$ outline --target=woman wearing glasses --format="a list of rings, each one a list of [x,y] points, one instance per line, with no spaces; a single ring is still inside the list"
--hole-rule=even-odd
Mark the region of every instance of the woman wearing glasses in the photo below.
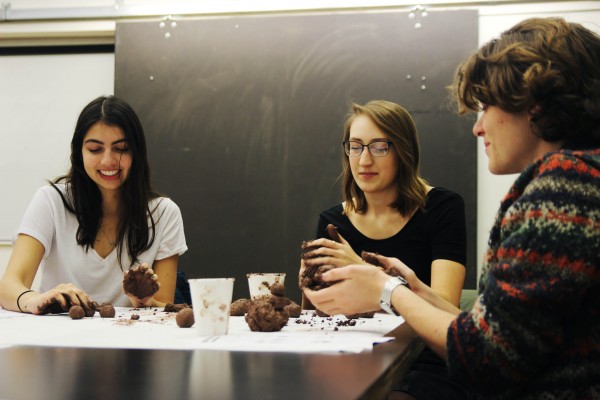
[[[407,110],[395,103],[377,100],[363,105],[353,104],[344,126],[343,189],[344,202],[331,207],[320,214],[316,239],[306,245],[320,247],[311,253],[310,258],[302,261],[301,268],[312,265],[324,265],[342,266],[364,262],[360,256],[362,250],[400,259],[413,268],[418,277],[448,301],[458,306],[465,276],[466,252],[466,231],[464,201],[458,194],[440,187],[431,187],[419,175],[419,145],[415,124]],[[460,384],[450,379],[443,361],[427,348],[397,388],[409,397],[426,398],[463,399],[469,397]],[[341,243],[330,240],[326,230],[329,223],[337,226],[341,239]],[[314,308],[307,298],[303,298],[303,308]]]

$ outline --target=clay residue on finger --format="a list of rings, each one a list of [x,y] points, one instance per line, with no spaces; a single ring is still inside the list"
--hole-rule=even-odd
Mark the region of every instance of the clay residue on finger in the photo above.
[[[400,275],[399,271],[392,267],[392,268],[387,267],[382,264],[376,257],[377,253],[372,253],[364,251],[362,251],[361,254],[361,258],[366,262],[372,265],[379,267],[383,269],[385,273],[391,276],[400,276]]]
[[[341,240],[339,235],[338,228],[332,224],[328,224],[326,230],[327,228],[327,233],[330,239],[335,241],[336,242],[341,243]]]
[[[321,275],[335,266],[326,265],[312,264],[310,265],[306,265],[304,270],[299,279],[299,285],[300,289],[308,288],[312,290],[318,290],[330,286],[336,282],[325,282],[321,280]],[[313,246],[309,245],[310,242],[303,241],[301,245],[301,259],[306,260],[320,257],[314,253],[314,251],[321,247],[319,246]],[[337,227],[332,224],[327,224],[327,233],[330,239],[336,242],[341,243],[340,235],[339,235]]]
[[[63,307],[56,298],[51,298],[38,306],[38,312],[41,314],[58,314],[66,312],[71,308],[71,304],[67,304],[67,308],[63,308]]]
[[[157,281],[152,278],[153,274],[146,274],[147,269],[131,269],[124,275],[123,284],[123,289],[125,293],[132,295],[140,299],[144,299],[153,296],[159,289],[159,285]]]

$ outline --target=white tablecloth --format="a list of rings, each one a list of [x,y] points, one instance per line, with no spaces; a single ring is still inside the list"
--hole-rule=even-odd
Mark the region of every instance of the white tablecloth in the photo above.
[[[243,317],[230,317],[228,334],[223,336],[200,337],[195,328],[179,328],[175,321],[175,313],[166,313],[160,308],[135,309],[129,308],[117,308],[115,318],[101,318],[97,312],[94,317],[73,321],[67,314],[38,316],[13,312],[0,309],[0,347],[20,345],[33,345],[59,347],[118,348],[143,349],[180,349],[184,350],[203,349],[246,351],[321,352],[359,352],[371,349],[374,344],[392,340],[384,335],[403,323],[403,318],[378,313],[372,318],[363,318],[356,320],[355,326],[345,326],[345,316],[325,318],[318,317],[311,312],[304,312],[299,319],[291,318],[288,323],[280,332],[252,332]],[[131,320],[131,314],[139,314],[140,320]]]

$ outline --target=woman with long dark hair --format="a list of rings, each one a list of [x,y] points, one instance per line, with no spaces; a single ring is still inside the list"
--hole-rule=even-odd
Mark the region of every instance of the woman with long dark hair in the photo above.
[[[89,103],[82,111],[77,122],[71,144],[71,165],[67,174],[56,179],[36,192],[17,231],[14,247],[5,273],[0,282],[0,304],[6,309],[42,315],[50,310],[67,311],[71,305],[80,305],[87,310],[93,309],[95,303],[110,303],[116,306],[159,306],[173,301],[175,291],[178,257],[187,250],[180,210],[175,203],[152,190],[144,133],[138,117],[129,104],[114,96],[101,96]],[[138,288],[129,292],[123,290],[124,275],[135,287],[137,283],[150,287],[146,290]],[[30,289],[37,272],[41,274],[39,293]]]

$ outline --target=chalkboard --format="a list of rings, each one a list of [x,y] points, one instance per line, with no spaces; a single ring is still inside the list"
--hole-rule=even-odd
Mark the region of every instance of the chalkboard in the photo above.
[[[376,98],[399,102],[412,112],[419,129],[422,149],[421,174],[434,186],[442,186],[460,193],[466,201],[468,221],[468,271],[465,287],[474,288],[476,272],[476,142],[471,134],[472,119],[457,116],[448,106],[446,88],[458,63],[477,47],[477,11],[440,11],[426,13],[392,12],[351,12],[231,17],[119,23],[116,30],[115,93],[127,99],[139,113],[147,135],[154,185],[174,200],[182,210],[189,250],[179,262],[188,277],[235,277],[234,298],[248,297],[246,272],[286,272],[287,296],[297,301],[300,297],[297,282],[301,241],[314,238],[319,212],[341,201],[341,141],[343,121],[352,101],[363,103]]]

